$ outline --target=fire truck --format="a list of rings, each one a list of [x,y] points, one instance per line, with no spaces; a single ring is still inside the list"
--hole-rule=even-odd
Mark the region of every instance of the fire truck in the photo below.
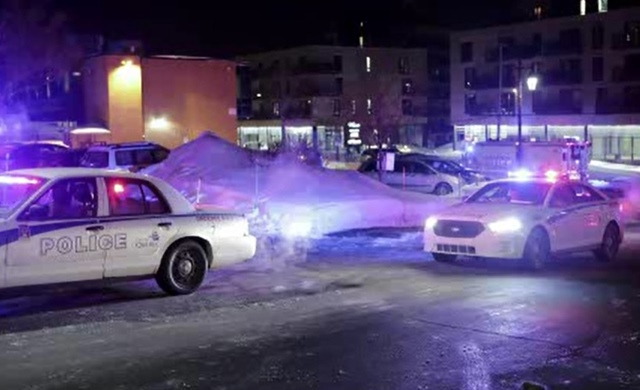
[[[587,171],[591,156],[591,143],[572,140],[561,140],[559,141],[523,142],[521,153],[521,164],[517,163],[517,155],[518,143],[510,141],[488,141],[475,143],[465,156],[469,167],[492,179],[497,179],[512,176],[519,172],[528,172],[532,175],[538,175],[542,176],[549,172],[555,175],[566,176],[576,179],[587,180]]]

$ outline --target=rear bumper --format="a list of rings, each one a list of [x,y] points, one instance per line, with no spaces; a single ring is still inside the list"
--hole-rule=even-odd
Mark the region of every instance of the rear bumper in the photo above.
[[[211,266],[211,268],[219,268],[228,265],[236,264],[250,259],[254,257],[256,252],[257,241],[256,237],[249,235],[237,237],[228,237],[213,243],[214,248],[213,259]]]

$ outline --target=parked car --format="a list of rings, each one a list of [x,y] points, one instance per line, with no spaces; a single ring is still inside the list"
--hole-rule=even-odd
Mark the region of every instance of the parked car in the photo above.
[[[42,167],[53,167],[66,165],[66,152],[70,149],[62,143],[40,141],[42,142],[16,142],[0,144],[1,169],[5,171]]]
[[[110,169],[113,170],[121,170],[136,171],[160,162],[167,158],[169,154],[169,150],[157,144],[146,142],[136,142],[132,143],[111,144],[103,145],[97,145],[89,147],[80,162],[80,166],[85,167]]]
[[[99,169],[69,168],[43,168],[14,171],[0,176],[0,234],[3,257],[0,267],[0,288],[123,277],[154,277],[163,291],[174,295],[191,293],[201,285],[209,269],[221,267],[249,259],[255,254],[257,240],[249,234],[248,222],[243,215],[225,211],[200,212],[175,189],[160,179],[124,172],[117,172]]]
[[[393,187],[400,188],[411,191],[431,193],[438,195],[447,195],[460,188],[461,179],[456,176],[438,171],[422,161],[402,156],[397,156],[395,160],[394,170],[385,172],[380,175],[377,168],[377,161],[374,159],[369,159],[363,162],[357,171],[377,180],[381,177],[383,183]]]
[[[456,161],[436,156],[425,155],[425,154],[412,153],[410,154],[403,154],[402,157],[406,159],[414,159],[425,163],[437,171],[442,173],[459,177],[463,179],[464,184],[476,184],[489,181],[489,179],[476,171],[467,168]]]

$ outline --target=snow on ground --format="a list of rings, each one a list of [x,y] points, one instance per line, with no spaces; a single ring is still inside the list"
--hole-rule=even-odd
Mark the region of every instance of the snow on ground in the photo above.
[[[174,186],[191,201],[202,206],[221,207],[247,213],[256,233],[318,236],[339,231],[377,227],[393,227],[420,226],[430,214],[457,201],[452,198],[442,198],[432,195],[406,192],[388,187],[355,171],[332,170],[304,165],[287,154],[272,158],[260,152],[243,149],[210,133],[205,133],[195,140],[174,150],[164,162],[147,169],[145,173],[162,178]]]

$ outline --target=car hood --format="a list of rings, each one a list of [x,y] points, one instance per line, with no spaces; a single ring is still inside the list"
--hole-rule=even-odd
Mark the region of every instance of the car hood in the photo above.
[[[471,221],[479,221],[485,223],[489,223],[503,218],[516,217],[522,219],[530,218],[542,213],[539,206],[528,205],[522,204],[504,203],[489,204],[485,203],[459,203],[446,209],[434,216],[438,219]]]

